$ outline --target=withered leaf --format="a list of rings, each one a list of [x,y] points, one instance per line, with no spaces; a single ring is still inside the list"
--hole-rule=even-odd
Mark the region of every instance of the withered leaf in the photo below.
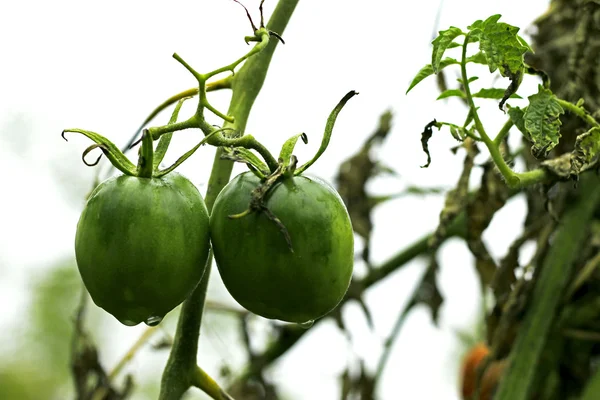
[[[486,285],[490,285],[497,268],[495,263],[483,241],[482,234],[489,225],[496,212],[503,207],[510,195],[510,190],[496,170],[492,161],[483,165],[483,173],[480,188],[467,204],[467,243],[470,250],[476,259],[476,268],[481,282]]]
[[[469,180],[474,163],[474,159],[478,151],[474,141],[470,138],[466,138],[461,147],[465,148],[467,153],[464,160],[463,169],[456,187],[447,193],[444,207],[440,214],[440,222],[436,230],[431,237],[429,244],[435,250],[446,236],[448,227],[457,215],[464,209],[467,202],[469,186]]]

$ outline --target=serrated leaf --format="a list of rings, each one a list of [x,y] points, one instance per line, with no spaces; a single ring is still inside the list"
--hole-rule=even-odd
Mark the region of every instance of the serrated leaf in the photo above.
[[[448,29],[443,31],[439,31],[439,35],[434,39],[432,43],[433,47],[432,54],[432,60],[431,64],[433,68],[433,72],[437,74],[440,69],[440,64],[445,51],[449,48],[455,38],[459,36],[464,34],[460,28],[455,27],[451,27]]]
[[[465,98],[466,96],[464,92],[462,90],[458,89],[448,89],[441,93],[437,98],[437,100],[439,100],[451,97],[456,97]]]
[[[534,53],[533,49],[531,47],[524,38],[519,35],[517,35],[518,40],[525,46],[527,47],[527,51]]]
[[[434,74],[433,68],[431,64],[428,64],[419,71],[413,79],[406,92],[406,94],[419,83],[423,80],[429,76]],[[458,64],[460,63],[457,60],[452,58],[444,58],[440,63],[438,68],[439,68],[438,72],[442,69],[449,65]]]
[[[535,157],[545,157],[549,151],[558,144],[560,137],[560,125],[561,127],[560,115],[564,113],[564,110],[557,100],[554,94],[549,90],[540,85],[538,93],[528,97],[530,103],[524,115],[524,125],[529,140],[533,143],[532,152]]]
[[[582,134],[577,137],[572,155],[571,164],[571,172],[573,175],[577,175],[585,169],[588,169],[592,164],[596,164],[600,157],[600,128],[596,127]]]
[[[474,97],[492,99],[501,99],[504,97],[505,93],[505,89],[497,88],[488,88],[486,89],[482,89],[476,93],[472,95]],[[512,98],[521,99],[522,97],[516,94],[513,94],[509,97]]]
[[[524,119],[525,110],[524,110],[519,107],[509,107],[508,112],[509,116],[513,123],[524,135],[528,136],[528,134],[525,128]]]
[[[521,38],[518,36],[519,28],[499,21],[501,15],[497,14],[490,17],[486,21],[479,20],[472,24],[469,28],[471,36],[478,37],[480,45],[480,50],[484,52],[491,73],[499,69],[502,76],[511,78],[520,72],[524,68],[523,61],[524,54],[529,50],[529,46],[524,45]]]
[[[468,81],[467,81],[469,84],[479,79],[479,77],[475,76],[471,76],[473,77],[469,77]],[[461,85],[463,85],[463,79],[461,78],[457,78],[457,82]]]
[[[487,65],[488,62],[486,57],[484,53],[480,51],[480,52],[477,53],[471,56],[466,58],[466,62],[468,63],[470,62],[485,65]]]

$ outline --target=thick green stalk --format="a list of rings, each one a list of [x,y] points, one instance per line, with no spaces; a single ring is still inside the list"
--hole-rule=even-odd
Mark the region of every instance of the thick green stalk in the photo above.
[[[597,399],[600,392],[600,369],[597,369],[596,371],[589,380],[581,398],[581,400],[593,400]]]
[[[179,400],[194,382],[194,375],[197,370],[196,359],[199,335],[205,299],[210,273],[212,257],[212,252],[204,275],[198,286],[190,296],[183,304],[172,349],[162,378],[159,400]],[[234,123],[225,125],[243,133],[245,129],[251,108],[262,87],[272,56],[277,45],[277,40],[272,39],[268,46],[260,53],[247,60],[240,70],[233,78],[231,84],[233,92],[228,115],[234,116]],[[205,199],[207,206],[210,211],[219,192],[228,183],[233,166],[231,161],[220,159],[222,152],[219,148],[216,153]],[[280,0],[267,26],[272,31],[282,34],[299,0]]]
[[[587,174],[581,181],[577,200],[565,211],[546,257],[540,266],[541,270],[530,300],[528,309],[509,358],[510,366],[506,376],[502,379],[494,400],[528,400],[531,396],[532,384],[554,321],[554,316],[558,314],[558,309],[569,278],[572,276],[573,266],[588,233],[587,227],[600,203],[600,180],[595,174]]]

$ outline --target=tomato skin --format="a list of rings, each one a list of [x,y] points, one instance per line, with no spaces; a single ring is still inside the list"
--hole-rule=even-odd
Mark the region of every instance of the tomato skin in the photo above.
[[[109,179],[98,186],[90,196],[78,223],[75,242],[76,259],[82,279],[94,302],[126,325],[135,325],[152,317],[162,317],[182,302],[198,284],[205,270],[209,247],[209,222],[207,209],[200,193],[192,183],[178,173],[173,172],[161,178],[142,178],[123,175]]]
[[[241,218],[232,219],[227,216],[240,213],[247,209],[251,200],[251,193],[260,183],[260,179],[248,171],[235,177],[221,192],[217,198],[210,218],[211,228],[211,237],[215,259],[222,279],[230,294],[244,307],[254,313],[267,318],[300,323],[316,319],[331,311],[341,301],[347,290],[352,276],[353,262],[353,233],[349,215],[338,193],[327,184],[313,177],[299,176],[284,179],[269,191],[264,204],[284,225],[289,233],[293,248],[291,252],[282,233],[274,222],[267,217],[265,213],[256,211]]]

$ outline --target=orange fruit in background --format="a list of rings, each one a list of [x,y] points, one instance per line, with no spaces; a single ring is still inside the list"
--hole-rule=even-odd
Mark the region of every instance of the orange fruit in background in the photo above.
[[[462,378],[461,387],[462,399],[467,400],[475,393],[476,387],[477,369],[483,359],[489,355],[490,351],[488,347],[483,343],[479,343],[471,348],[465,356],[462,362],[461,377]]]
[[[461,392],[463,400],[472,400],[476,389],[478,369],[482,364],[485,358],[489,356],[490,351],[486,344],[481,343],[472,347],[463,359],[461,373]],[[506,367],[507,361],[506,359],[491,362],[485,371],[481,379],[480,387],[479,400],[492,400],[499,381]]]
[[[506,359],[503,360],[495,361],[490,364],[486,370],[482,378],[481,383],[480,395],[479,400],[489,400],[493,399],[493,396],[504,371],[507,363]]]

